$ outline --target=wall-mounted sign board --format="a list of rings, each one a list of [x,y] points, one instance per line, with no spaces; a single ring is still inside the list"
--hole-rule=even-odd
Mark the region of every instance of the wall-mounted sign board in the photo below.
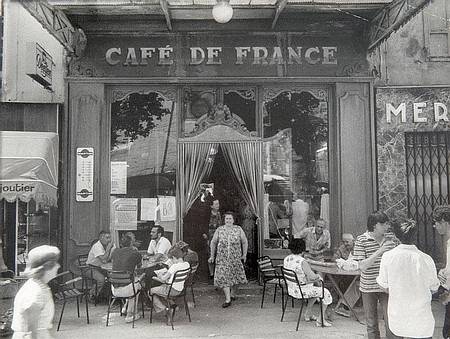
[[[77,148],[76,169],[76,201],[88,202],[93,200],[94,163],[94,149],[91,147],[81,147]]]

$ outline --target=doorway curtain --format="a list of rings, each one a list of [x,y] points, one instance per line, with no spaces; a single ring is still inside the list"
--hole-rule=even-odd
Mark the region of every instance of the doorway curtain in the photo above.
[[[220,144],[226,161],[233,174],[233,178],[238,186],[245,201],[255,216],[259,219],[260,215],[258,205],[258,188],[262,178],[260,169],[261,159],[261,153],[262,147],[261,142],[256,141],[254,142],[247,142],[225,143]]]
[[[183,218],[185,216],[199,195],[201,190],[200,185],[205,177],[209,176],[213,166],[214,161],[214,157],[218,150],[219,143],[180,143],[178,152],[179,173],[181,174],[179,182],[179,191],[181,195],[181,199],[180,206]]]

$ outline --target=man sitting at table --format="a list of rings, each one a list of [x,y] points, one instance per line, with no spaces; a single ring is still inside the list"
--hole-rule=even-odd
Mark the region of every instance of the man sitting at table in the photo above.
[[[336,251],[334,257],[336,259],[341,259],[348,260],[351,255],[353,251],[354,243],[354,238],[352,234],[348,233],[344,233],[342,236],[342,243]]]
[[[131,273],[134,273],[136,267],[141,267],[142,259],[141,255],[133,246],[133,237],[126,233],[121,237],[121,248],[115,250],[112,255],[112,271],[127,271]],[[136,302],[135,298],[129,298],[122,309],[122,313],[126,313],[127,315],[125,319],[126,322],[133,322],[133,313],[135,321],[140,318],[140,314],[134,312],[136,305],[133,304]],[[133,295],[133,284],[115,288],[113,285],[110,289],[115,297],[128,297]],[[136,276],[134,284],[134,290],[138,293],[142,287],[140,281],[143,275],[139,276]],[[133,311],[127,312],[129,301],[134,305]]]
[[[358,287],[356,283],[352,284],[353,276],[340,276],[338,282],[339,288],[344,293],[346,300],[350,303],[350,307],[353,307],[359,299],[361,295]],[[351,260],[354,244],[354,238],[352,234],[348,233],[344,233],[342,236],[342,243],[336,251],[334,257],[336,259]],[[349,310],[349,306],[344,302],[338,304],[335,310],[336,313],[346,317],[350,316]]]
[[[317,219],[314,227],[307,227],[302,230],[297,237],[305,240],[307,253],[305,254],[305,258],[306,258],[318,261],[322,261],[324,258],[323,254],[326,250],[330,249],[331,244],[330,239],[330,232],[326,228],[327,225],[325,220],[321,219]]]
[[[158,225],[152,227],[151,232],[151,240],[148,248],[147,253],[152,256],[154,261],[158,261],[162,259],[168,252],[171,247],[171,243],[168,239],[164,237],[164,228]]]
[[[97,282],[97,295],[95,285],[93,285],[90,291],[90,300],[92,301],[99,296],[102,289],[105,281],[106,273],[100,266],[111,261],[111,256],[115,248],[115,247],[111,239],[111,235],[109,231],[101,231],[99,234],[99,240],[93,244],[89,252],[86,264],[91,266],[92,270],[92,276]]]

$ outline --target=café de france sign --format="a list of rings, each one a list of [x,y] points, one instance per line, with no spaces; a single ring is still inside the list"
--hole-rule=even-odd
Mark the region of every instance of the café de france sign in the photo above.
[[[231,48],[227,46],[227,54],[226,58],[232,57],[232,63],[239,65],[247,64],[252,65],[280,65],[284,64],[337,65],[338,61],[338,48],[335,46],[317,46],[305,47],[299,46],[283,48],[278,46],[273,47],[255,46],[238,46]],[[150,64],[150,59],[154,65],[156,58],[156,65],[163,66],[168,66],[174,64],[177,59],[175,56],[176,52],[173,47],[167,46],[163,47],[113,47],[106,50],[105,55],[105,59],[106,63],[112,66],[146,66]],[[193,66],[198,65],[222,65],[225,59],[225,48],[221,47],[191,47],[182,53],[188,53],[188,64]]]

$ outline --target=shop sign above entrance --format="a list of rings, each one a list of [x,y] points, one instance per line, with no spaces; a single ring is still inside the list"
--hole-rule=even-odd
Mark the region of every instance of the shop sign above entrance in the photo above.
[[[289,32],[278,32],[274,33],[258,32],[223,34],[225,33],[202,33],[151,34],[144,36],[111,37],[100,35],[88,36],[88,44],[83,57],[72,61],[69,67],[69,76],[96,77],[125,77],[129,78],[156,77],[261,77],[322,76],[365,76],[369,75],[365,46],[345,35],[333,34],[312,34]]]
[[[312,65],[320,64],[329,65],[337,65],[338,46],[324,46],[304,47],[300,46],[283,48],[278,46],[274,47],[255,46],[251,47],[237,46],[234,49],[234,54],[233,63],[236,65],[248,64],[253,65],[281,65],[286,63],[290,65],[306,63]],[[108,64],[112,66],[118,65],[129,66],[147,66],[149,59],[157,59],[157,65],[170,65],[174,63],[174,47],[129,47],[125,48],[113,47],[107,50],[105,54],[105,59]],[[189,47],[189,57],[189,65],[223,65],[223,47]]]
[[[29,59],[27,65],[27,75],[42,85],[45,89],[51,90],[52,83],[52,79],[53,67],[54,63],[52,58],[50,54],[43,49],[37,42],[33,44],[29,44],[28,53],[32,53],[33,50],[35,52],[29,55]]]

